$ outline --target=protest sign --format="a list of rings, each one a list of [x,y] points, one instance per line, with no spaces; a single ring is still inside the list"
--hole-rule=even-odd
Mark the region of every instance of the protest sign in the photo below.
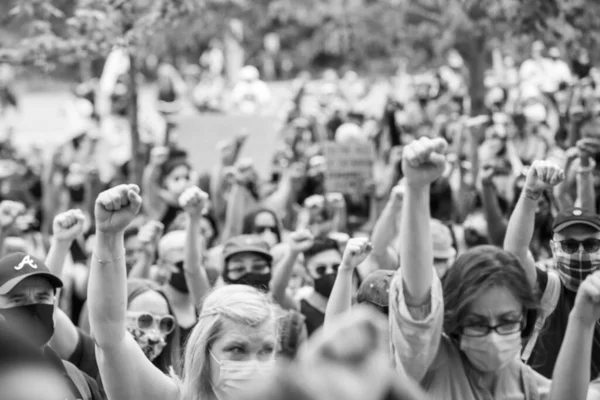
[[[326,160],[325,185],[327,192],[337,192],[347,194],[367,194],[369,189],[367,184],[373,180],[373,172],[374,150],[372,144],[365,143],[340,144],[333,142],[328,142],[323,145],[323,154]]]

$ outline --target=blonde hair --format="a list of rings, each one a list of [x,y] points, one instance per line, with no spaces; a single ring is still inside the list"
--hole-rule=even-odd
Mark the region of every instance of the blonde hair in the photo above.
[[[278,325],[274,305],[265,294],[247,285],[227,285],[214,290],[204,300],[201,313],[198,322],[188,339],[185,350],[185,354],[181,384],[181,400],[204,400],[214,398],[211,382],[211,374],[209,358],[209,351],[212,345],[223,333],[223,323],[226,319],[251,326],[258,326],[268,323],[272,324],[274,332],[278,335]]]

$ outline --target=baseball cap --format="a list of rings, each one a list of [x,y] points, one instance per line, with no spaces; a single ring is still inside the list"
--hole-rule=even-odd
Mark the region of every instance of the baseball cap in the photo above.
[[[450,229],[440,221],[436,219],[432,219],[430,224],[433,246],[433,253],[434,259],[446,259],[454,257],[456,253],[455,249],[453,247],[453,241]]]
[[[43,261],[25,253],[18,252],[6,256],[0,260],[0,295],[5,295],[8,293],[23,280],[32,276],[40,276],[46,278],[55,288],[59,288],[63,287],[63,283],[56,275],[52,274]]]
[[[254,253],[263,256],[272,262],[272,256],[269,251],[269,247],[267,243],[259,237],[252,235],[239,235],[230,239],[224,244],[223,253],[224,261],[234,255],[244,253]]]
[[[572,208],[563,211],[555,218],[553,226],[553,232],[559,232],[564,229],[571,226],[580,224],[589,226],[600,232],[600,216],[594,212],[580,208]]]
[[[357,303],[370,303],[382,307],[387,307],[389,304],[389,290],[392,279],[394,275],[395,271],[391,270],[377,270],[368,275],[364,280],[360,286],[357,293]]]

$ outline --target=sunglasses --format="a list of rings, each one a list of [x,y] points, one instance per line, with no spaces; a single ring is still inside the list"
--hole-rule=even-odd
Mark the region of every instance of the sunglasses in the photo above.
[[[333,273],[337,273],[338,270],[340,265],[339,263],[335,263],[330,265],[322,264],[318,265],[315,269],[315,271],[318,276],[322,276],[326,275],[328,271],[332,271]]]
[[[273,233],[276,233],[276,227],[272,226],[255,226],[254,231],[257,234],[261,234],[267,231],[267,230]]]
[[[569,239],[558,242],[563,251],[569,254],[576,253],[582,245],[584,250],[587,253],[593,253],[597,252],[600,248],[600,240],[593,238],[589,238],[582,241],[580,241],[573,239]]]
[[[175,318],[169,315],[159,317],[153,315],[149,313],[141,313],[130,318],[135,319],[137,327],[141,330],[145,331],[149,330],[154,327],[158,327],[159,332],[163,334],[170,334],[175,328]]]

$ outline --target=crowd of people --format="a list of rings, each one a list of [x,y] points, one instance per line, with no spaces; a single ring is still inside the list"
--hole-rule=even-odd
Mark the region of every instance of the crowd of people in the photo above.
[[[518,66],[498,50],[486,79],[485,115],[472,116],[468,72],[458,52],[451,52],[443,68],[417,75],[402,73],[388,80],[385,102],[372,95],[382,82],[362,78],[350,70],[342,77],[330,70],[319,79],[299,78],[293,97],[284,102],[285,114],[269,177],[260,176],[252,160],[240,156],[247,137],[240,133],[218,145],[219,163],[208,171],[196,171],[175,137],[147,143],[146,167],[140,185],[128,182],[129,159],[109,157],[92,128],[102,116],[89,111],[90,124],[52,152],[50,158],[22,156],[6,138],[0,149],[0,398],[12,400],[94,400],[397,399],[600,399],[600,203],[599,75],[583,49],[571,63],[557,49],[535,42],[531,57]],[[340,192],[330,192],[326,144],[367,146],[373,150],[371,179]],[[231,93],[240,111],[255,114],[272,98],[257,69],[247,66]],[[158,103],[164,115],[177,113],[175,103],[193,92],[172,66],[162,66],[158,72]],[[113,118],[126,118],[119,79],[112,86]],[[6,106],[18,104],[12,93]]]

